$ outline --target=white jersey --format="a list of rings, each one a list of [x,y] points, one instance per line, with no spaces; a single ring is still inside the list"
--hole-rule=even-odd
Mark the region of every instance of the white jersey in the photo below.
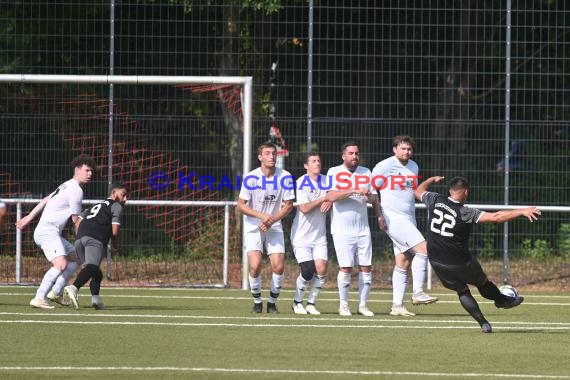
[[[273,177],[268,177],[264,176],[260,168],[256,168],[244,177],[240,191],[239,198],[246,200],[251,208],[264,214],[273,215],[279,211],[284,201],[291,200],[295,198],[293,178],[289,172],[277,167]],[[248,232],[256,230],[261,223],[261,219],[246,215],[245,214],[244,231]],[[270,230],[282,232],[282,228],[281,221],[277,221],[271,226]]]
[[[345,199],[334,202],[331,212],[331,233],[336,234],[355,235],[370,234],[370,230],[368,221],[367,200],[366,196],[356,195],[352,195]],[[358,166],[352,174],[343,164],[329,169],[327,173],[328,181],[332,182],[330,190],[344,190],[365,189],[376,195],[376,191],[371,187],[371,174],[370,170],[364,167]]]
[[[82,210],[83,190],[79,184],[75,179],[71,179],[60,185],[53,193],[51,193],[38,224],[37,229],[41,229],[43,227],[47,228],[55,226],[59,231],[61,233],[69,219],[73,215],[80,215]]]
[[[320,208],[316,208],[306,214],[301,212],[298,208],[291,229],[291,241],[292,245],[297,247],[312,246],[317,243],[326,242],[326,214],[320,211]],[[318,182],[313,181],[309,175],[305,174],[296,181],[297,197],[296,201],[298,205],[307,204],[322,197],[326,196],[326,177],[323,175],[319,175]]]
[[[375,188],[380,190],[380,196],[383,215],[388,219],[392,219],[400,217],[405,217],[415,222],[415,199],[414,192],[417,187],[418,175],[419,167],[413,160],[408,160],[407,164],[403,165],[394,155],[376,164],[372,172],[372,176]]]

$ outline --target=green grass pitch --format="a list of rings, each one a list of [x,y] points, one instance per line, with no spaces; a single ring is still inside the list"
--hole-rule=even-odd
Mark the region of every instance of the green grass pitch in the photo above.
[[[0,292],[0,379],[78,378],[133,379],[336,379],[371,378],[402,379],[433,378],[458,379],[475,378],[498,379],[570,379],[570,293],[527,293],[520,289],[526,300],[520,307],[509,310],[497,309],[473,291],[494,330],[493,334],[482,334],[478,326],[464,311],[453,293],[445,291],[433,292],[441,299],[434,305],[407,307],[418,315],[411,318],[388,316],[392,293],[388,290],[371,290],[369,308],[377,314],[370,318],[357,315],[342,318],[336,314],[338,294],[333,290],[323,291],[317,307],[324,313],[320,316],[294,315],[291,310],[293,291],[284,289],[278,303],[281,312],[276,315],[253,315],[249,313],[252,301],[248,291],[225,289],[179,289],[103,288],[101,294],[109,309],[98,311],[90,308],[89,288],[80,290],[80,310],[59,306],[52,310],[33,309],[27,305],[37,288],[2,286]],[[351,290],[351,309],[355,314],[357,291]]]

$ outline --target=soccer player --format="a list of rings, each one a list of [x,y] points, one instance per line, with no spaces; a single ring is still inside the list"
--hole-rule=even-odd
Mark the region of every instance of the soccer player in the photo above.
[[[77,239],[75,243],[75,248],[80,261],[84,264],[73,284],[64,288],[64,295],[71,301],[75,308],[79,309],[78,290],[90,280],[90,289],[92,297],[92,306],[99,311],[105,309],[105,305],[101,302],[99,293],[103,275],[100,268],[101,261],[105,257],[109,240],[111,240],[111,252],[116,252],[118,248],[118,242],[123,208],[128,196],[128,190],[124,185],[114,184],[112,188],[108,199],[93,206],[83,211],[75,225],[77,232]]]
[[[299,264],[301,271],[296,280],[296,288],[292,307],[295,314],[309,314],[316,315],[320,314],[315,305],[319,294],[326,280],[328,254],[326,232],[326,213],[332,208],[332,203],[326,200],[327,193],[326,188],[326,177],[320,174],[321,168],[320,154],[314,152],[306,154],[304,165],[307,173],[298,179],[296,183],[298,208],[291,229],[291,241],[295,256]],[[306,307],[302,306],[305,290],[310,286],[310,290]]]
[[[435,272],[444,286],[457,292],[461,306],[480,324],[482,333],[492,333],[492,327],[485,318],[470,291],[468,285],[473,285],[477,287],[480,294],[486,299],[493,300],[496,307],[508,309],[520,305],[524,300],[523,296],[510,297],[502,294],[494,283],[490,281],[476,258],[468,249],[469,239],[474,223],[504,223],[524,215],[532,222],[537,219],[541,212],[537,207],[531,207],[493,212],[485,212],[477,209],[466,207],[464,204],[470,192],[470,187],[468,182],[465,178],[457,177],[451,180],[449,188],[449,196],[427,191],[431,185],[441,181],[444,177],[435,176],[429,178],[417,187],[415,194],[416,198],[424,203],[428,209],[428,225],[427,242],[430,262]]]
[[[416,225],[414,191],[417,185],[419,167],[411,158],[415,144],[412,138],[406,135],[398,135],[393,140],[393,155],[377,164],[372,172],[374,186],[379,192],[382,211],[387,227],[386,232],[392,241],[395,258],[395,264],[392,276],[393,298],[390,315],[414,316],[415,314],[407,310],[404,304],[404,296],[408,281],[408,272],[411,267],[413,286],[412,304],[429,304],[437,301],[437,297],[433,297],[425,293],[423,289],[426,278],[428,261],[426,241]]]
[[[53,305],[49,304],[46,298],[64,305],[68,305],[62,294],[63,287],[74,273],[77,267],[77,257],[74,246],[60,235],[70,218],[75,223],[81,211],[83,196],[82,186],[91,181],[96,164],[91,158],[85,155],[81,155],[74,158],[71,163],[74,171],[73,178],[60,185],[56,190],[42,200],[31,212],[16,223],[17,228],[23,229],[43,210],[38,224],[34,232],[34,241],[43,251],[45,256],[52,266],[45,274],[35,296],[30,302],[31,307],[46,309],[54,309]]]
[[[276,301],[280,293],[283,281],[285,246],[281,220],[291,212],[293,207],[294,191],[294,180],[288,171],[276,167],[277,150],[274,144],[267,142],[258,147],[258,158],[261,166],[246,174],[237,201],[237,210],[245,215],[244,227],[244,246],[249,259],[249,283],[254,302],[251,313],[262,313],[263,308],[261,296],[262,280],[261,276],[262,258],[262,253],[264,245],[272,267],[272,278],[270,282],[270,292],[267,304],[267,313],[277,313]]]
[[[370,229],[368,224],[367,203],[373,203],[378,219],[378,224],[381,229],[386,228],[379,206],[375,190],[371,186],[371,174],[370,170],[359,165],[360,150],[356,142],[350,141],[342,145],[342,156],[343,164],[328,169],[327,177],[333,184],[326,198],[333,203],[331,214],[331,231],[338,262],[340,268],[337,278],[337,282],[339,293],[339,316],[352,316],[348,302],[348,294],[351,281],[351,273],[354,266],[358,266],[359,272],[358,284],[359,288],[359,300],[358,313],[368,317],[374,316],[373,312],[366,307],[372,281],[372,246]]]

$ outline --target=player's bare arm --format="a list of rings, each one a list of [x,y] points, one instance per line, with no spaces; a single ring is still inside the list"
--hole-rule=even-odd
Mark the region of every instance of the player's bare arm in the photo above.
[[[368,202],[371,203],[375,211],[376,216],[379,229],[384,231],[387,229],[387,225],[383,215],[381,206],[380,197],[381,197],[380,193],[376,193],[378,194],[372,194],[368,195]]]
[[[283,202],[282,206],[276,214],[272,215],[272,220],[273,218],[272,224],[282,219],[286,216],[290,214],[293,209],[293,200],[288,200]]]
[[[432,184],[441,182],[445,177],[441,176],[434,176],[427,179],[418,186],[414,193],[414,194],[416,198],[417,199],[421,201],[422,194],[427,191]]]
[[[514,210],[503,210],[495,212],[484,212],[479,219],[477,223],[503,223],[517,218],[523,216],[528,218],[530,222],[536,221],[541,214],[541,210],[536,207],[532,206],[532,207],[523,208]]]
[[[332,190],[328,192],[327,191],[326,200],[327,200],[331,202],[334,202],[346,199],[352,196],[353,195],[357,195],[366,196],[370,194],[369,190],[365,189],[355,189],[351,190]]]
[[[319,198],[312,201],[311,202],[299,205],[298,208],[303,214],[307,214],[311,212],[316,208],[320,208],[322,204],[326,201],[326,195],[324,196]]]
[[[74,230],[76,235],[77,235],[79,228],[80,225],[83,219],[81,216],[79,217],[78,217],[74,223]]]
[[[275,221],[273,216],[257,211],[250,207],[246,200],[238,197],[237,204],[237,211],[243,214],[260,219],[262,225],[266,225],[271,226]]]
[[[16,227],[21,230],[25,228],[30,222],[34,220],[36,216],[42,212],[50,198],[51,198],[51,195],[44,197],[40,203],[38,203],[30,213],[21,219],[16,222]]]
[[[111,249],[112,253],[116,253],[118,249],[119,243],[120,229],[120,225],[118,224],[112,224],[112,228],[111,245]]]

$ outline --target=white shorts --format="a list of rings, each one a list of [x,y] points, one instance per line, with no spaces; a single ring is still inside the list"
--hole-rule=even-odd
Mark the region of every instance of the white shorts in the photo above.
[[[51,227],[38,226],[34,232],[34,241],[43,251],[46,258],[50,262],[57,257],[61,256],[65,256],[75,251],[75,246],[61,236],[57,227],[49,228]]]
[[[263,252],[263,247],[265,244],[267,256],[275,253],[285,253],[284,235],[282,231],[274,231],[270,230],[266,232],[257,229],[250,232],[246,232],[244,239],[244,244],[245,252],[258,251]]]
[[[338,263],[340,267],[354,267],[355,265],[364,266],[370,266],[372,263],[372,250],[371,235],[359,235],[357,236],[340,234],[333,234],[333,240]]]
[[[315,260],[328,260],[328,254],[327,241],[325,240],[309,246],[293,246],[293,251],[298,263]]]
[[[387,221],[387,233],[393,243],[394,254],[397,255],[406,252],[426,239],[417,228],[416,224],[412,220],[405,218],[394,218]]]

